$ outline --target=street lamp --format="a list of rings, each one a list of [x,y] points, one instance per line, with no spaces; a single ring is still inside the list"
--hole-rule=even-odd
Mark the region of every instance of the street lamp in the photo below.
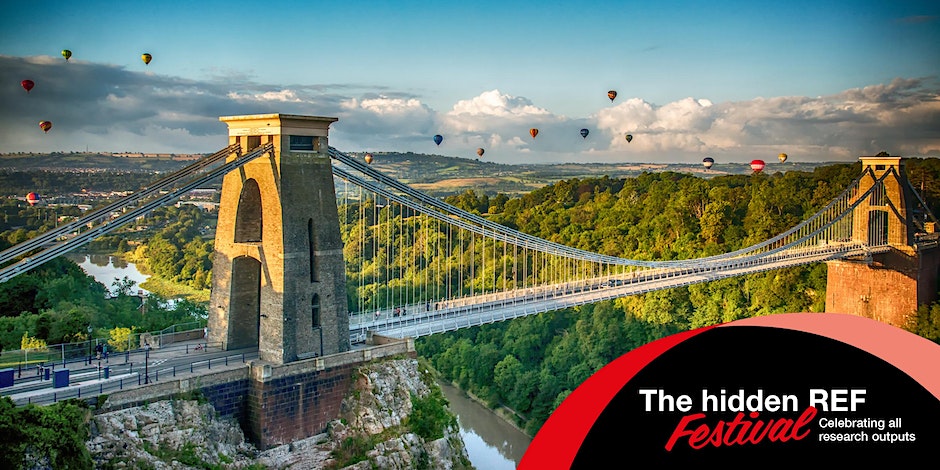
[[[149,385],[149,356],[150,348],[151,348],[149,343],[148,342],[145,346],[145,379],[144,383]]]
[[[87,328],[88,336],[88,358],[89,364],[91,363],[92,351],[92,346],[91,344],[92,340],[91,336],[93,331],[93,327],[89,324]]]

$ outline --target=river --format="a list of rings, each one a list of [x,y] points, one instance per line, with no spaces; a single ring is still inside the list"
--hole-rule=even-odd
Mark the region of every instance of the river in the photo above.
[[[471,463],[477,470],[515,470],[531,439],[487,408],[468,398],[457,388],[441,382],[441,389],[450,403],[450,407],[458,419],[461,436],[465,443]],[[112,284],[117,280],[127,277],[135,282],[135,289],[147,292],[138,286],[149,277],[138,271],[136,265],[116,256],[99,254],[69,253],[67,257],[78,264],[88,274],[113,291]]]
[[[468,398],[461,390],[446,383],[439,383],[445,396],[450,403],[451,410],[457,415],[461,436],[466,446],[471,463],[477,470],[515,470],[531,440],[528,436],[501,418],[484,406]]]
[[[148,279],[150,275],[145,275],[139,271],[134,263],[130,263],[120,257],[106,254],[68,253],[66,257],[76,263],[88,274],[104,285],[111,293],[115,294],[114,284],[116,280],[120,280],[126,277],[135,282],[132,293],[150,294],[144,289],[140,288],[140,284]]]

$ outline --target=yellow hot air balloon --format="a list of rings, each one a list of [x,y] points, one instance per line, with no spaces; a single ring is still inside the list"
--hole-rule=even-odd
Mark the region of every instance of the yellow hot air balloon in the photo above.
[[[61,51],[61,55],[64,57],[66,61],[68,61],[72,55],[72,53],[70,50],[66,49],[65,49]]]
[[[151,61],[152,59],[152,55],[149,53],[143,53],[141,57],[144,63],[148,65]]]
[[[788,156],[786,153],[780,153],[778,156],[780,163],[784,163],[787,160]]]
[[[371,153],[367,153],[364,158],[366,163],[369,164],[371,164],[373,160],[373,156]]]

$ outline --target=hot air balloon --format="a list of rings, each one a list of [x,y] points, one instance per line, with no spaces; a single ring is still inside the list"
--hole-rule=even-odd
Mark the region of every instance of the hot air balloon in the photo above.
[[[33,206],[40,202],[40,197],[37,193],[33,192],[29,192],[26,197],[26,199],[30,206]]]
[[[478,148],[476,151],[478,157],[482,157],[485,151],[483,148]]]
[[[34,82],[31,80],[27,79],[21,81],[21,86],[29,93],[34,86]]]
[[[713,165],[715,160],[711,157],[705,157],[703,160],[703,165],[706,169],[710,169]]]
[[[152,59],[152,55],[149,53],[143,53],[141,57],[144,63],[148,65],[151,61]]]
[[[633,140],[633,136],[630,134],[626,134],[626,136],[625,137],[628,143],[632,141]]]
[[[585,138],[588,136],[589,132],[590,131],[586,128],[582,128],[580,131],[581,136],[584,138]]]
[[[440,135],[438,134],[433,137],[434,142],[439,146],[441,143],[443,139],[442,135]]]
[[[763,160],[755,159],[750,164],[751,169],[755,172],[759,172],[763,170],[765,163]]]
[[[609,90],[607,96],[608,94],[609,99],[613,102],[617,95],[617,92],[614,90]]]
[[[780,153],[778,156],[780,163],[784,163],[787,160],[788,156],[786,153]]]
[[[529,131],[531,135],[534,138],[538,135],[539,131],[537,128],[533,128]]]
[[[44,132],[48,132],[51,128],[53,124],[49,121],[40,121],[39,126]]]
[[[61,51],[61,55],[68,61],[72,55],[72,52],[70,51],[71,50],[65,49]]]
[[[373,155],[370,153],[366,153],[364,159],[367,164],[371,164],[373,160]]]

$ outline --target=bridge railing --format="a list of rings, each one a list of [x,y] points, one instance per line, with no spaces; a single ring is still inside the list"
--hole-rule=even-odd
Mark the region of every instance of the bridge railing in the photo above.
[[[62,367],[81,362],[87,363],[91,360],[97,358],[95,347],[100,344],[108,347],[107,356],[122,355],[124,352],[142,348],[146,342],[154,348],[165,347],[177,342],[199,339],[205,337],[204,322],[195,321],[180,324],[176,324],[159,331],[133,333],[128,336],[126,342],[121,341],[121,347],[115,348],[111,338],[93,338],[79,342],[54,344],[39,348],[32,348],[4,351],[0,351],[0,369],[12,368],[19,371],[35,366]]]
[[[563,283],[544,289],[521,289],[488,297],[484,303],[479,296],[447,304],[447,308],[426,312],[417,312],[406,316],[381,318],[374,320],[361,319],[360,323],[350,323],[351,341],[361,340],[371,331],[396,337],[410,336],[416,337],[495,322],[528,315],[658,290],[677,287],[744,274],[853,256],[870,256],[873,250],[861,244],[849,242],[835,242],[796,248],[766,256],[756,256],[734,260],[723,266],[705,265],[694,267],[663,268],[634,273],[629,276],[600,276],[585,283]]]
[[[50,378],[45,376],[45,368],[38,368],[38,373],[30,369],[30,376],[17,379],[14,384],[16,388],[27,389],[27,393],[19,393],[15,390],[0,390],[6,395],[12,395],[15,405],[38,404],[48,404],[69,399],[93,399],[101,394],[175,378],[182,375],[195,374],[200,371],[245,364],[247,360],[256,357],[258,353],[250,354],[244,352],[214,357],[206,357],[205,353],[221,351],[221,343],[201,343],[175,346],[173,351],[166,351],[176,358],[189,357],[190,359],[168,367],[160,367],[154,364],[153,352],[141,349],[112,356],[106,360],[96,361],[88,367],[70,369],[69,386],[56,389],[50,383]]]

